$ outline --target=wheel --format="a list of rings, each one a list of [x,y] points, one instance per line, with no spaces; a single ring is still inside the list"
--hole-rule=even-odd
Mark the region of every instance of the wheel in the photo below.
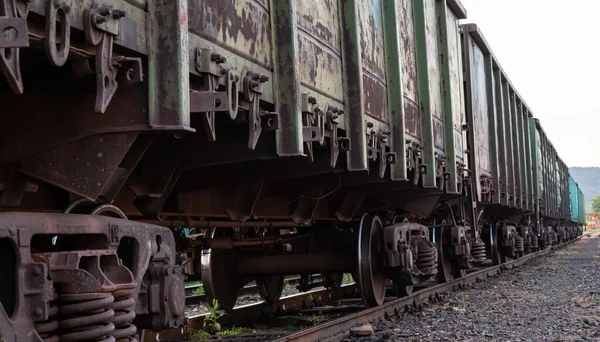
[[[69,204],[63,211],[63,213],[95,215],[111,217],[125,219],[127,219],[126,215],[117,207],[113,205],[109,204],[101,204],[92,202],[88,200],[83,199],[79,199]]]
[[[448,229],[442,227],[438,228],[433,228],[433,235],[434,241],[436,245],[438,258],[438,272],[436,275],[436,279],[438,283],[445,283],[450,281],[453,279],[452,268],[452,263],[449,255],[447,246],[446,242],[449,239],[448,234]]]
[[[237,270],[237,253],[232,250],[226,250],[204,249],[201,256],[201,277],[205,293],[210,304],[216,299],[222,309],[228,312],[232,311],[237,300],[239,289],[244,285],[242,279],[231,270]],[[220,237],[224,235],[224,229],[218,229],[212,228],[206,234],[211,237]]]
[[[490,247],[491,257],[493,265],[499,265],[502,261],[502,255],[498,239],[498,230],[497,225],[493,224],[490,227],[489,231]]]
[[[284,287],[284,275],[269,275],[267,276],[262,276],[256,279],[255,280],[257,287],[258,292],[261,297],[267,302],[272,303],[278,301],[281,297]]]
[[[384,251],[383,246],[383,228],[379,217],[366,214],[362,218],[360,224],[358,240],[358,282],[364,302],[369,306],[379,306],[384,302],[386,289],[386,277],[383,271],[382,259]]]

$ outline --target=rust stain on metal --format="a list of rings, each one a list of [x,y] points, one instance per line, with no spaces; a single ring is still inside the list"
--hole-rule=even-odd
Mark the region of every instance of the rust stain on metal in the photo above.
[[[388,123],[387,110],[387,93],[386,86],[366,74],[363,74],[363,81],[365,101],[364,108],[365,113],[370,116],[384,122]]]
[[[433,120],[433,124],[434,146],[437,148],[444,150],[445,143],[444,142],[444,128],[443,121],[436,117],[434,117]]]
[[[397,8],[398,16],[401,25],[400,40],[402,67],[404,103],[406,132],[415,137],[419,138],[421,135],[421,124],[420,113],[418,105],[419,101],[418,92],[418,83],[416,64],[415,39],[414,30],[413,7],[412,0],[399,0]]]
[[[449,51],[448,62],[450,66],[450,78],[452,93],[452,102],[454,103],[452,116],[455,130],[462,131],[462,126],[464,115],[464,107],[463,84],[462,74],[463,70],[461,58],[459,26],[459,19],[450,11],[447,12],[448,34],[448,41]]]
[[[338,2],[334,0],[323,0],[325,1],[298,2],[298,15],[296,19],[299,30],[298,34],[300,81],[304,84],[332,97],[337,100],[343,100],[342,60],[341,56],[340,25],[338,11]]]
[[[405,98],[405,102],[404,106],[405,112],[405,118],[406,132],[413,136],[417,138],[421,138],[421,124],[420,113],[418,103],[411,100]]]
[[[365,100],[365,109],[366,114],[385,122],[388,122],[387,113],[387,93],[385,83],[386,78],[385,69],[385,53],[383,32],[382,5],[380,0],[358,0],[359,28],[361,43],[361,52],[364,73],[363,77]]]
[[[436,10],[436,4],[437,0],[425,0],[425,7],[426,37],[428,64],[429,76],[431,86],[430,89],[430,97],[432,114],[437,117],[443,119],[443,105],[441,85],[442,80],[439,59],[440,58],[438,42],[438,24]]]
[[[190,31],[200,36],[215,42],[243,56],[247,56],[264,65],[272,66],[270,15],[266,1],[242,1],[202,0],[204,1],[189,0],[189,27]]]
[[[339,5],[337,0],[322,0],[318,1],[297,1],[297,8],[298,13],[297,20],[298,28],[306,32],[306,34],[312,37],[333,50],[337,53],[340,53],[341,47],[340,38]]]
[[[475,143],[478,148],[478,166],[481,171],[486,171],[487,175],[491,172],[490,165],[489,134],[489,128],[487,88],[485,57],[483,53],[477,46],[473,46],[472,68],[473,94],[473,98],[474,104],[473,109],[475,136]]]

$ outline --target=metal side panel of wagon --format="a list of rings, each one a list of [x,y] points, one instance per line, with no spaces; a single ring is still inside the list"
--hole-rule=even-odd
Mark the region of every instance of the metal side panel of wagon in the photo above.
[[[548,220],[547,224],[556,224],[557,220],[568,217],[568,208],[562,203],[567,200],[568,192],[568,178],[564,176],[566,173],[566,166],[558,156],[555,149],[549,140],[542,127],[538,119],[531,118],[530,123],[533,127],[531,131],[531,138],[535,143],[532,152],[534,156],[533,161],[535,165],[537,165],[534,176],[538,184],[536,196],[538,200],[536,204],[539,208],[540,219],[543,221]]]
[[[209,135],[207,140],[203,131],[193,139],[197,146],[186,145],[197,153],[186,158],[181,167],[186,170],[177,189],[183,192],[192,190],[181,185],[191,179],[198,179],[196,170],[232,163],[246,163],[243,169],[261,168],[274,183],[311,177],[317,182],[324,183],[318,177],[333,174],[344,174],[344,181],[333,180],[337,188],[359,187],[378,182],[384,187],[367,189],[386,203],[394,192],[410,183],[442,193],[459,194],[460,170],[464,169],[462,134],[463,111],[462,78],[458,21],[466,15],[459,1],[411,0],[385,1],[381,0],[243,1],[189,0],[189,54],[192,118],[201,118]],[[228,104],[234,89],[241,92],[236,122],[243,123],[252,108],[244,81],[230,82],[230,78],[255,82],[247,75],[258,75],[260,95],[259,116],[272,114],[278,123],[274,130],[274,139],[270,136],[260,137],[254,150],[248,152],[248,126],[252,137],[253,126],[244,124],[236,130],[231,123],[232,114],[222,113],[213,118],[211,112],[201,112],[207,104]],[[391,189],[384,184],[388,181],[397,181],[398,186]],[[208,101],[220,92],[222,101]],[[276,158],[286,156],[307,156],[303,158]]]
[[[509,80],[478,27],[474,24],[462,25],[463,53],[465,69],[467,123],[468,128],[467,137],[469,156],[469,164],[472,174],[472,182],[479,201],[486,204],[494,204],[518,209],[525,212],[534,211],[534,175],[532,170],[530,126],[531,111]]]
[[[180,135],[191,131],[188,107],[189,91],[187,57],[187,31],[180,35],[181,40],[169,39],[185,29],[177,16],[176,6],[182,3],[178,0],[166,2],[153,0],[61,1],[32,0],[28,1],[5,1],[3,18],[14,26],[17,40],[2,43],[5,57],[2,62],[3,75],[7,81],[2,86],[3,111],[0,156],[0,164],[10,166],[35,179],[44,181],[44,186],[51,186],[88,200],[112,202],[153,140],[152,136],[140,133],[147,131],[167,131]],[[51,198],[51,207],[62,207],[70,199]],[[22,196],[15,196],[9,206],[18,206]]]

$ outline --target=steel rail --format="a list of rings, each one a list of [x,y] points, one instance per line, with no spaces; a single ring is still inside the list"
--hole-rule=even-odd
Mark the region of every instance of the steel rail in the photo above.
[[[202,284],[198,284],[196,285],[189,285],[185,286],[186,295],[185,300],[186,305],[191,305],[198,304],[207,300],[205,293],[199,294],[188,293],[192,291],[197,288],[202,287]],[[251,294],[258,294],[258,288],[254,282],[241,288],[239,292],[239,296]],[[301,280],[301,276],[288,276],[283,280],[290,286],[299,284]],[[325,280],[320,276],[316,276],[311,279],[315,282],[322,282]]]
[[[272,341],[273,342],[308,341],[328,341],[339,340],[348,335],[350,329],[356,326],[360,326],[379,319],[396,315],[400,312],[404,311],[406,307],[421,307],[423,303],[437,298],[441,298],[442,294],[454,289],[479,281],[498,274],[504,269],[510,269],[523,264],[531,260],[545,255],[552,251],[563,247],[582,238],[578,236],[576,239],[535,252],[499,265],[488,267],[469,273],[463,277],[451,281],[447,283],[438,284],[418,291],[408,296],[396,299],[380,306],[371,308],[330,321],[304,330],[299,331]]]
[[[304,306],[308,297],[311,296],[316,302],[336,300],[359,295],[356,285],[353,283],[344,285],[337,289],[330,288],[318,289],[283,297],[278,301],[274,303],[269,303],[265,301],[235,307],[232,313],[225,316],[219,321],[225,325],[248,326],[253,325],[262,317],[276,314],[280,314],[300,308]],[[187,331],[203,330],[203,322],[207,314],[202,314],[189,317],[185,327],[154,332],[150,330],[143,330],[141,341],[147,342],[156,341],[177,341],[186,340]]]

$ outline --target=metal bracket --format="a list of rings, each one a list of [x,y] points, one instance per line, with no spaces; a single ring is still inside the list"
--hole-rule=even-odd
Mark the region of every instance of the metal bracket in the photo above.
[[[84,11],[84,24],[86,40],[91,44],[97,47],[95,64],[97,84],[95,111],[100,114],[104,114],[113,97],[118,87],[117,78],[118,69],[113,58],[112,53],[114,37],[118,35],[119,31],[119,20],[126,15],[125,11],[111,8],[113,6],[94,4]]]
[[[248,147],[250,150],[254,150],[258,142],[259,137],[264,130],[265,132],[275,130],[279,128],[279,117],[278,113],[272,112],[261,111],[259,106],[262,93],[262,84],[269,80],[267,76],[248,71],[243,80],[243,89],[246,101],[249,101],[250,105],[248,116],[249,130],[249,138]]]
[[[119,56],[112,59],[119,69],[125,69],[125,73],[119,77],[119,82],[123,84],[128,85],[140,82],[143,82],[144,79],[142,69],[142,59],[138,57],[127,57]]]
[[[327,109],[323,111],[317,103],[315,98],[306,94],[302,94],[302,111],[304,124],[303,129],[303,142],[317,142],[321,145],[323,145],[325,136],[325,113]]]
[[[0,31],[3,33],[0,37],[0,48],[14,48],[29,47],[27,20],[24,18],[16,18],[0,17]]]
[[[225,73],[223,68],[219,65],[226,62],[226,58],[218,53],[213,52],[209,49],[203,48],[198,48],[196,51],[196,68],[199,73],[209,74],[220,77]]]
[[[237,117],[238,109],[238,84],[240,80],[240,75],[233,70],[227,70],[220,65],[226,62],[226,57],[205,48],[198,48],[196,51],[196,68],[200,73],[205,74],[205,87],[204,91],[191,93],[190,108],[190,113],[202,113],[202,119],[209,141],[216,141],[215,116],[216,112],[228,112],[231,119],[233,120]],[[219,82],[221,77],[225,77],[226,90],[223,92],[216,91],[219,86]]]
[[[194,92],[190,93],[190,113],[204,113],[203,119],[208,136],[210,141],[216,141],[215,120],[215,112],[222,112],[228,113],[230,120],[236,120],[238,113],[238,85],[240,78],[238,73],[232,70],[222,70],[225,74],[226,90],[221,92],[215,91],[219,83],[218,77],[211,74],[206,75],[208,91]]]
[[[380,178],[383,178],[388,164],[392,164],[396,163],[396,154],[393,152],[387,152],[386,150],[389,144],[389,139],[391,132],[386,128],[385,128],[379,132],[379,156],[378,154],[379,161],[379,174]]]
[[[45,30],[46,34],[45,45],[46,54],[51,64],[56,67],[64,66],[68,58],[70,47],[70,39],[71,17],[69,13],[71,9],[71,3],[65,0],[49,0],[46,9],[46,26]],[[60,31],[61,41],[59,46],[57,49],[56,37],[55,30],[56,32],[57,16],[60,20],[61,33]]]
[[[29,47],[27,23],[26,19],[18,14],[27,15],[27,10],[22,13],[18,10],[18,6],[16,0],[0,0],[0,9],[5,15],[0,18],[0,28],[1,32],[0,39],[0,70],[6,79],[12,91],[16,94],[23,94],[24,88],[20,68],[19,47]]]
[[[379,176],[383,179],[388,164],[392,164],[396,163],[396,154],[393,152],[387,152],[387,148],[389,145],[389,137],[391,133],[387,127],[382,127],[377,133],[373,128],[373,124],[369,122],[367,124],[367,139],[368,143],[367,148],[367,156],[369,160],[379,160]]]
[[[327,124],[327,128],[329,128],[331,133],[330,136],[330,167],[335,168],[340,151],[345,152],[349,150],[349,139],[345,137],[338,137],[338,126],[340,122],[339,116],[344,114],[344,111],[336,107],[330,106],[327,111],[326,118]]]

